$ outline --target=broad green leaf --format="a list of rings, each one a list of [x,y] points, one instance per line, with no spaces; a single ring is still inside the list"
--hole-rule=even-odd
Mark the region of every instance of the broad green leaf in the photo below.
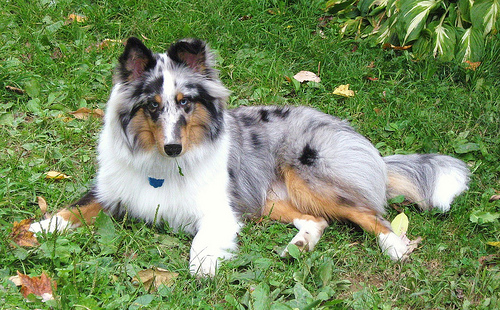
[[[380,27],[377,32],[377,35],[375,40],[377,44],[384,43],[391,43],[390,40],[393,34],[393,30],[397,21],[397,19],[393,17],[387,19]]]
[[[287,249],[289,254],[295,259],[296,259],[300,258],[301,254],[300,249],[294,244],[288,244]]]
[[[478,144],[470,142],[468,142],[464,143],[458,144],[454,146],[455,152],[459,154],[463,154],[480,150],[480,146]]]
[[[303,308],[307,306],[312,302],[313,302],[313,297],[312,295],[301,283],[297,282],[294,287],[293,292],[294,290],[295,299],[299,308]]]
[[[333,275],[333,260],[330,258],[325,258],[324,262],[319,266],[319,270],[318,270],[320,281],[321,279],[322,285],[323,287],[327,287],[330,282]]]
[[[454,27],[447,23],[442,23],[444,24],[429,25],[432,35],[433,50],[432,51],[434,57],[439,57],[445,61],[451,61],[454,57],[455,48],[456,40],[456,32]]]
[[[342,11],[351,6],[351,4],[353,4],[355,0],[331,0],[326,3],[326,8],[329,14],[335,14]]]
[[[258,310],[265,310],[270,308],[271,304],[271,300],[269,295],[270,293],[270,289],[268,284],[264,282],[262,282],[256,286],[254,291],[251,294],[253,301],[253,309]]]
[[[398,214],[391,223],[391,226],[393,231],[396,235],[401,236],[406,233],[406,232],[408,228],[409,222],[408,218],[404,212],[399,214]]]
[[[465,30],[461,31],[458,42],[456,58],[462,62],[469,61],[473,62],[480,61],[482,56],[484,52],[484,40],[482,35],[482,31],[478,29],[473,26]]]
[[[439,0],[402,0],[401,15],[399,19],[399,35],[401,40],[401,34],[404,34],[402,41],[402,46],[406,45],[407,43],[417,39],[421,31],[425,26],[428,17],[430,12],[442,1]]]
[[[370,12],[370,15],[373,15],[370,11],[371,10],[375,7],[381,8],[386,7],[389,0],[363,0],[359,1],[357,6],[363,16],[369,13]]]
[[[500,213],[493,213],[482,211],[476,211],[470,215],[470,221],[474,223],[482,224],[485,223],[489,223],[497,221],[500,217]]]
[[[483,35],[485,36],[493,30],[497,30],[500,22],[500,0],[480,0],[474,2],[470,12],[472,25],[476,28],[480,28],[483,29]]]
[[[414,56],[418,59],[422,59],[431,54],[432,48],[432,34],[430,30],[428,29],[423,29],[419,37],[415,42],[412,47],[412,51]]]
[[[470,13],[470,9],[472,5],[473,1],[472,3],[471,0],[458,0],[457,3],[458,14],[460,17],[460,19],[469,23],[471,22]],[[458,26],[462,26],[461,24]]]

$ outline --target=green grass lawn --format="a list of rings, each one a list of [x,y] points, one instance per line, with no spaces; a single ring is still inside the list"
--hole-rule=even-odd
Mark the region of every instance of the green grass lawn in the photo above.
[[[415,62],[407,52],[385,51],[360,40],[340,38],[336,24],[319,29],[325,1],[265,1],[239,0],[175,1],[5,0],[0,3],[0,295],[0,309],[52,308],[57,309],[291,309],[498,309],[500,302],[499,248],[486,243],[500,240],[499,201],[487,201],[500,187],[500,35],[488,43],[486,57],[476,70],[466,70],[464,65],[438,62],[431,59]],[[234,260],[223,264],[217,277],[213,280],[192,278],[187,267],[191,236],[171,233],[167,227],[149,227],[131,220],[116,221],[102,215],[95,227],[84,227],[68,233],[42,236],[38,247],[26,248],[15,246],[9,237],[14,221],[42,217],[36,196],[44,196],[51,212],[78,198],[91,186],[96,167],[95,148],[101,122],[99,118],[75,119],[68,113],[82,107],[104,109],[111,85],[113,68],[123,48],[120,42],[130,36],[138,36],[155,51],[164,51],[172,42],[184,37],[197,37],[208,41],[216,51],[222,80],[232,92],[229,106],[265,104],[308,105],[348,120],[375,144],[382,154],[439,152],[457,157],[467,162],[473,174],[469,191],[457,199],[449,213],[419,212],[412,206],[402,206],[410,220],[409,235],[412,240],[419,235],[424,239],[407,263],[394,263],[380,253],[375,237],[364,233],[354,225],[333,223],[314,251],[288,259],[280,258],[278,253],[297,232],[293,227],[269,221],[251,222],[241,231],[239,256]],[[38,300],[28,303],[9,279],[18,271],[36,277],[44,271],[57,282],[56,299],[45,303]],[[155,266],[180,274],[170,286],[162,286],[157,290],[147,290],[134,279],[138,271]],[[320,84],[293,84],[287,78],[302,70],[320,72]],[[332,95],[333,90],[340,84],[348,84],[356,93],[351,99]],[[71,176],[67,181],[46,180],[43,173],[54,169]],[[86,17],[82,22],[68,22],[70,13]],[[22,89],[25,93],[19,94],[6,86]],[[391,219],[398,213],[392,209],[387,216]]]

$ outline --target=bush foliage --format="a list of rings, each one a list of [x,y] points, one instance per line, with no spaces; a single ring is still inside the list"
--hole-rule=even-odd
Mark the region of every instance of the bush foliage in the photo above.
[[[326,8],[329,13],[335,15],[337,22],[341,23],[341,33],[345,35],[371,39],[378,44],[389,44],[408,48],[411,44],[413,55],[418,59],[431,55],[446,61],[456,60],[460,62],[468,61],[473,62],[480,61],[484,53],[486,41],[497,34],[500,23],[500,0],[358,0],[331,0],[326,3]]]

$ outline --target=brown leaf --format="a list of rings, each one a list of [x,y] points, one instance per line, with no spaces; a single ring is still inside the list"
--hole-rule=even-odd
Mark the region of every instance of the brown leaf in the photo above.
[[[71,177],[60,172],[56,171],[49,171],[48,173],[47,171],[45,178],[47,179],[51,179],[58,180],[67,179],[71,178]]]
[[[37,196],[37,198],[38,206],[39,206],[42,213],[43,214],[45,214],[47,212],[47,208],[48,206],[46,200],[41,196]]]
[[[472,62],[468,60],[464,62],[468,64],[468,66],[464,69],[468,70],[472,70],[475,71],[481,64],[481,62]]]
[[[27,247],[34,247],[39,245],[39,244],[33,232],[29,231],[30,226],[33,219],[26,219],[19,222],[14,222],[12,230],[10,234],[10,237],[17,245]]]
[[[383,44],[382,48],[385,49],[402,50],[406,50],[411,48],[412,46],[413,45],[401,46],[396,46],[389,43],[384,43],[386,44]]]
[[[53,295],[53,291],[56,287],[56,282],[50,279],[43,271],[41,277],[30,277],[21,273],[17,270],[18,277],[20,278],[21,286],[21,292],[26,299],[30,294],[42,297],[43,302],[54,299]]]
[[[306,82],[310,81],[318,83],[322,81],[321,80],[315,73],[308,71],[301,71],[294,75],[293,78],[302,83],[302,82]]]
[[[18,94],[22,94],[21,95],[25,93],[25,91],[19,88],[12,86],[7,85],[6,87],[5,85],[5,88],[6,90],[14,92]]]
[[[156,291],[161,284],[168,286],[172,285],[179,274],[175,272],[171,272],[167,270],[160,268],[156,267],[152,267],[152,268],[144,270],[138,272],[136,277],[133,278],[132,283],[137,285],[139,282],[142,283],[146,290],[149,291],[151,290]]]
[[[104,114],[103,110],[99,109],[94,109],[92,110],[88,108],[84,107],[82,107],[75,111],[68,113],[72,115],[77,119],[85,120],[87,119],[91,116],[94,117],[101,118],[105,115]]]
[[[375,77],[370,77],[368,76],[365,78],[371,81],[376,81],[379,79]]]

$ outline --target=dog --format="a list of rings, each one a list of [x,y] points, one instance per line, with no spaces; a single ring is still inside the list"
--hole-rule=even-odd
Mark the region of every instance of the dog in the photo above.
[[[312,251],[330,222],[334,220],[351,221],[377,237],[381,250],[395,261],[406,259],[408,245],[392,231],[390,223],[383,217],[388,198],[404,195],[405,199],[425,210],[434,207],[447,212],[454,198],[468,188],[470,173],[464,162],[446,155],[431,154],[397,155],[382,157],[368,139],[358,133],[345,121],[305,106],[252,106],[226,110],[225,105],[230,92],[222,83],[214,66],[214,56],[205,42],[195,39],[185,39],[172,44],[166,53],[155,54],[138,39],[131,37],[127,42],[114,74],[114,84],[107,105],[103,129],[98,142],[98,170],[94,185],[88,193],[78,201],[48,219],[32,224],[30,230],[34,232],[59,230],[77,227],[84,223],[91,223],[101,210],[114,216],[127,215],[149,223],[165,221],[175,230],[182,230],[193,235],[189,266],[191,273],[200,276],[214,276],[221,260],[232,258],[237,249],[237,235],[245,219],[266,216],[274,220],[293,224],[299,231],[290,242],[303,251]]]

